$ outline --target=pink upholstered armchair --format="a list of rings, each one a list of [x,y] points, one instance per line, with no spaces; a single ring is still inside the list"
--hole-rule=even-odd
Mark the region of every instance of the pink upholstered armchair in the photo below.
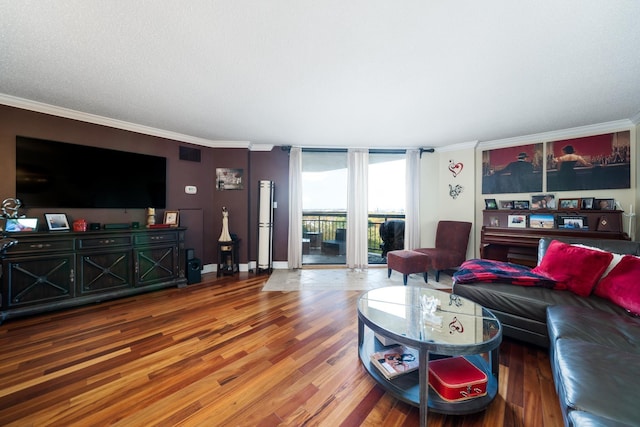
[[[440,271],[457,267],[461,265],[465,260],[472,224],[467,222],[442,220],[438,223],[435,242],[435,248],[421,248],[415,249],[415,251],[428,255],[430,259],[428,268],[436,271],[436,281],[439,281],[439,275]]]

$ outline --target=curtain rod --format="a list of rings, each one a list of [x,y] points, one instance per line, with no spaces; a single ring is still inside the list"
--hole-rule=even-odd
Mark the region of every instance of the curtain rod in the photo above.
[[[337,153],[344,153],[348,152],[348,149],[328,148],[302,148],[301,151],[304,152],[314,152]],[[369,149],[369,154],[406,154],[407,149]],[[425,152],[430,153],[435,153],[435,148],[420,148],[420,157]],[[292,146],[283,146],[280,148],[284,151],[290,152]]]

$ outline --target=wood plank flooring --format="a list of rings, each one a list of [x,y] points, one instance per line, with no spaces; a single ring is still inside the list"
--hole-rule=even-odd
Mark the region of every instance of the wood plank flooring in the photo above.
[[[104,426],[419,426],[418,410],[386,394],[367,374],[358,361],[356,301],[361,292],[349,291],[295,292],[261,292],[266,277],[243,273],[233,279],[203,275],[203,283],[180,289],[170,289],[63,311],[7,321],[0,328],[0,426]],[[486,411],[468,416],[429,415],[429,426],[562,426],[562,419],[545,350],[505,339],[501,347],[499,395]]]

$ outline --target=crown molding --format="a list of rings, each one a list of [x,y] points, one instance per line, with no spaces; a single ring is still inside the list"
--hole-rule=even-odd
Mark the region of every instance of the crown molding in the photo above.
[[[247,141],[211,140],[146,126],[110,118],[35,101],[4,94],[0,94],[0,104],[51,115],[109,127],[138,133],[213,148],[249,148],[251,142]]]
[[[634,126],[630,119],[620,120],[591,125],[541,133],[490,141],[480,142],[477,147],[485,149],[504,147],[526,144],[560,140],[605,133],[627,130]]]
[[[467,142],[444,146],[440,147],[436,147],[435,150],[437,152],[447,152],[456,151],[475,148],[478,144],[478,140],[474,140],[476,141],[471,141]]]
[[[635,125],[639,125],[640,123],[640,110],[637,114],[632,117],[631,117],[630,121]]]
[[[264,151],[264,152],[268,151],[272,151],[274,146],[273,144],[258,144],[250,143],[249,148],[250,151]]]

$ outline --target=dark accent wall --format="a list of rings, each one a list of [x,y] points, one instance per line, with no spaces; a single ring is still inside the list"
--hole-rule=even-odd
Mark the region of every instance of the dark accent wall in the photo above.
[[[257,182],[261,179],[270,179],[276,183],[276,198],[278,205],[274,227],[274,261],[283,261],[287,260],[288,212],[288,153],[276,146],[271,152],[252,152],[247,149],[230,149],[203,147],[163,138],[156,137],[7,106],[0,105],[0,201],[15,196],[15,137],[19,135],[167,157],[167,210],[181,210],[181,224],[188,227],[185,239],[185,247],[196,249],[196,255],[205,264],[217,264],[217,241],[221,233],[223,205],[229,209],[230,231],[240,238],[240,263],[256,260],[257,212]],[[71,221],[82,217],[89,222],[108,223],[129,223],[135,221],[146,224],[145,209],[69,209],[64,212]],[[243,190],[218,191],[215,186],[215,168],[243,168],[245,186]],[[198,148],[201,153],[201,162],[180,160],[180,146]],[[21,213],[39,217],[44,225],[43,213],[50,212],[46,209],[32,209]],[[197,194],[185,194],[185,185],[197,186]],[[162,222],[163,211],[157,211],[156,222]],[[90,186],[92,183],[78,183],[78,186]],[[103,167],[118,167],[116,164]]]

